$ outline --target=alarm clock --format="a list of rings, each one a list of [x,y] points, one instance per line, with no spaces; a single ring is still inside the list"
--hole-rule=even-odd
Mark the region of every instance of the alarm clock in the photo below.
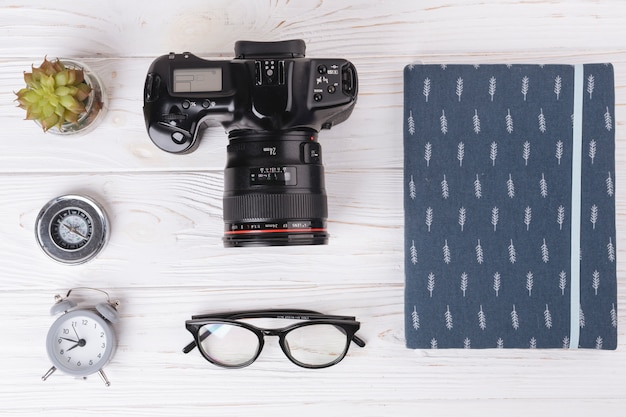
[[[78,195],[64,195],[51,200],[42,208],[37,217],[35,231],[38,244],[48,256],[57,261],[67,264],[80,264],[86,262],[96,256],[105,245],[108,237],[109,225],[105,212],[99,204],[89,197]]]
[[[53,365],[42,378],[44,381],[57,370],[72,376],[85,378],[97,372],[107,386],[111,385],[102,368],[113,358],[117,343],[117,339],[112,324],[118,322],[119,316],[117,311],[118,301],[111,302],[107,292],[94,288],[80,287],[69,290],[65,297],[55,296],[56,302],[50,310],[52,315],[63,313],[51,325],[46,338],[46,350],[49,358]],[[106,302],[97,304],[92,307],[85,307],[77,308],[77,303],[69,297],[72,292],[77,290],[88,290],[97,291],[106,295]]]

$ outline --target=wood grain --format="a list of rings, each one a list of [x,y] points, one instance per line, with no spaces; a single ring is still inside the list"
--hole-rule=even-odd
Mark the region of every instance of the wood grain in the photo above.
[[[620,184],[626,180],[626,8],[620,0],[588,1],[389,1],[189,0],[174,7],[170,1],[0,1],[0,124],[0,220],[0,414],[8,416],[66,416],[71,414],[119,416],[279,416],[283,415],[434,416],[622,415],[626,404],[626,357],[624,325],[619,326],[619,348],[613,352],[544,350],[411,350],[404,348],[403,157],[402,142],[403,68],[412,62],[437,63],[559,63],[612,62],[615,66],[616,98],[616,160],[618,251],[618,321],[626,322],[625,266],[626,199]],[[146,134],[142,110],[143,82],[151,60],[170,51],[189,51],[209,59],[231,59],[235,40],[281,40],[304,38],[308,57],[344,57],[355,63],[359,74],[359,100],[348,121],[320,134],[328,191],[330,244],[326,246],[226,249],[222,246],[222,192],[227,140],[222,128],[216,125],[202,131],[200,148],[188,155],[171,155],[157,149]],[[270,339],[257,363],[243,370],[224,370],[211,366],[196,350],[185,356],[180,349],[191,339],[183,324],[192,314],[229,310],[279,307],[309,308],[328,313],[355,315],[362,323],[359,335],[368,342],[364,349],[352,345],[348,357],[337,366],[320,371],[301,370],[286,359],[275,341]],[[82,382],[58,373],[43,383],[40,378],[50,366],[44,347],[54,295],[76,286],[102,287],[120,301],[119,346],[113,360],[105,369],[113,385],[107,389],[95,375]],[[13,92],[22,86],[22,73],[45,56],[83,58],[105,81],[109,107],[103,123],[87,136],[67,138],[44,134],[15,105]],[[54,263],[38,248],[34,238],[35,215],[48,200],[65,193],[86,193],[104,204],[112,225],[110,241],[97,258],[84,265],[70,267]]]

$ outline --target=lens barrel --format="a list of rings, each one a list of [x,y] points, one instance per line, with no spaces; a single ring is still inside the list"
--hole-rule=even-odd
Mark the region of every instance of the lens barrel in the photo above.
[[[311,130],[264,133],[245,131],[231,132],[227,149],[227,163],[224,175],[224,190],[223,207],[225,228],[224,243],[225,247],[250,246],[297,245],[328,244],[328,234],[326,230],[327,200],[324,184],[324,172],[321,155],[321,147],[317,140],[317,132]]]

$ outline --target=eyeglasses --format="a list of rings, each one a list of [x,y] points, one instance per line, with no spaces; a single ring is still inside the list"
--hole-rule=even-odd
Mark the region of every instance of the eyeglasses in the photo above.
[[[218,366],[229,368],[241,368],[249,365],[257,359],[264,345],[264,336],[278,336],[280,346],[287,358],[297,365],[306,368],[325,368],[340,362],[345,356],[352,341],[360,347],[365,347],[365,342],[354,334],[360,329],[360,323],[350,316],[324,315],[315,311],[287,309],[283,310],[249,311],[193,316],[184,323],[195,339],[182,350],[186,355],[197,346],[206,360]],[[286,327],[272,329],[257,327],[239,320],[260,318],[271,319],[286,319],[299,321]]]

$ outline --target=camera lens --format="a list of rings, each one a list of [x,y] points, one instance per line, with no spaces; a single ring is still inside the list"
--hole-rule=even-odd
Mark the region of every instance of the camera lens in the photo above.
[[[283,245],[304,245],[327,244],[328,236],[326,229],[327,209],[327,200],[324,185],[324,175],[321,157],[321,148],[317,140],[317,132],[310,130],[267,133],[243,131],[231,132],[228,145],[223,204],[225,228],[224,243],[225,247]]]

